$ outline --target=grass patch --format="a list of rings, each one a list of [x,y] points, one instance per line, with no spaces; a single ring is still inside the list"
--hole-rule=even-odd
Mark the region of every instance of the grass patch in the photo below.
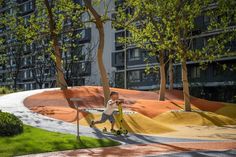
[[[119,145],[119,143],[108,139],[98,139],[87,137],[81,137],[81,142],[77,142],[76,137],[75,135],[52,132],[36,128],[30,126],[24,125],[24,132],[21,134],[16,136],[10,137],[0,137],[0,156],[3,157],[7,157],[19,155],[33,154],[37,153],[50,152],[55,151],[70,150],[84,148],[103,147]]]

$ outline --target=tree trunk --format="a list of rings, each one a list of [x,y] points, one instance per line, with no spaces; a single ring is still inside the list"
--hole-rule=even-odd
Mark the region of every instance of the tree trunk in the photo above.
[[[108,102],[110,96],[109,81],[107,75],[107,73],[105,67],[103,63],[103,58],[104,42],[104,28],[103,23],[101,17],[93,7],[91,1],[92,0],[84,0],[85,5],[89,10],[92,14],[95,19],[95,24],[98,30],[99,34],[99,43],[97,53],[97,60],[100,73],[101,81],[103,87],[104,97],[104,106],[106,106],[107,100]]]
[[[160,66],[160,86],[159,97],[159,101],[164,101],[165,99],[166,82],[165,66],[164,59],[164,52],[160,52],[159,56]]]
[[[41,83],[37,84],[39,85],[39,89],[42,89],[43,84]]]
[[[171,58],[169,61],[169,70],[168,68],[169,76],[169,90],[173,90],[174,77],[173,70],[173,62]]]
[[[182,75],[183,91],[184,99],[185,111],[189,111],[190,113],[191,109],[190,98],[189,89],[189,85],[187,76],[188,72],[187,74],[187,68],[186,61],[185,58],[182,62]]]
[[[62,89],[63,90],[67,89],[67,84],[65,80],[63,71],[62,66],[61,60],[62,60],[60,51],[57,40],[55,39],[53,39],[53,43],[54,47],[53,45],[55,51],[56,61],[56,68],[57,72],[56,81],[56,85]]]
[[[66,83],[64,75],[61,60],[62,62],[61,54],[60,50],[57,36],[55,32],[55,22],[54,20],[52,11],[48,0],[44,0],[44,2],[46,6],[48,13],[49,23],[50,35],[52,39],[53,43],[54,55],[55,53],[56,61],[56,69],[57,73],[56,78],[56,85],[60,87],[62,90],[67,89],[67,83]]]
[[[15,77],[14,80],[14,90],[16,93],[17,89],[17,77]]]
[[[104,32],[103,25],[100,29],[98,26],[99,34],[99,44],[97,54],[98,68],[99,66],[101,80],[103,88],[104,96],[104,100],[105,106],[109,99],[110,92],[109,85],[109,81],[107,75],[107,73],[105,67],[103,63],[103,57],[104,41]]]

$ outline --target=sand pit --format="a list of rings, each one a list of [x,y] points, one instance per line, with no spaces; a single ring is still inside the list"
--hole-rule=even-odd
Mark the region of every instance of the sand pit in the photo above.
[[[121,98],[125,100],[125,105],[128,110],[132,110],[137,112],[137,114],[125,115],[125,124],[129,132],[143,134],[162,135],[164,134],[176,136],[176,137],[184,135],[184,131],[192,128],[190,128],[179,130],[179,127],[190,126],[211,126],[236,125],[236,105],[227,105],[223,103],[204,100],[202,99],[191,97],[192,109],[195,111],[203,110],[209,112],[194,112],[190,113],[176,112],[170,112],[184,109],[183,95],[181,91],[174,90],[172,91],[166,91],[166,101],[158,101],[158,92],[151,92],[112,88],[110,90],[119,92]],[[49,91],[34,95],[26,98],[24,102],[25,106],[35,112],[54,118],[69,122],[75,122],[76,113],[72,103],[68,100],[73,97],[80,98],[84,101],[80,104],[81,109],[103,108],[103,93],[101,87],[93,86],[84,86],[82,87],[74,87],[63,91],[59,90]],[[100,118],[101,114],[89,114],[81,111],[80,116],[80,123],[83,125],[87,125],[92,118],[96,120]],[[110,128],[109,122],[104,123],[106,124],[96,125],[100,129],[106,127]],[[195,134],[200,134],[200,131]],[[235,131],[236,129],[231,129]]]

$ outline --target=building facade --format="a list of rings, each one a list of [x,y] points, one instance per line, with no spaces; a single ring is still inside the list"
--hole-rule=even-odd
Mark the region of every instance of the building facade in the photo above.
[[[6,61],[0,65],[0,86],[5,86],[22,90],[29,90],[41,88],[48,88],[56,86],[55,73],[55,67],[48,53],[46,52],[48,40],[46,39],[30,45],[20,44],[9,32],[8,28],[2,25],[0,28],[0,36],[5,38],[5,42],[6,50],[2,50],[7,54]],[[69,86],[88,85],[101,85],[96,58],[98,38],[98,33],[94,24],[92,24],[83,29],[78,28],[77,30],[81,37],[75,40],[68,39],[61,34],[60,42],[68,43],[72,42],[77,45],[75,48],[69,48],[66,52],[62,52],[65,78]],[[26,23],[35,10],[35,0],[5,0],[0,7],[0,14],[3,15],[4,13],[11,14],[16,11],[18,16],[22,16]],[[112,74],[112,68],[109,54],[112,50],[113,38],[114,34],[111,26],[111,22],[108,22],[105,26],[105,30],[110,33],[105,34],[106,45],[104,51],[104,63],[110,77]],[[82,0],[74,0],[74,2],[83,5]],[[96,8],[101,12],[105,9],[101,7]],[[78,58],[77,61],[73,59],[74,57]],[[42,55],[44,59],[39,59]],[[86,18],[86,16],[82,18]]]
[[[225,56],[218,60],[210,64],[203,70],[197,62],[187,62],[188,76],[189,81],[190,85],[190,89],[191,95],[212,100],[234,102],[236,102],[236,69],[235,71],[236,63],[236,38],[227,45],[233,55],[229,57]],[[160,78],[159,74],[157,73],[147,75],[145,72],[146,65],[147,51],[137,48],[133,45],[129,45],[121,44],[117,42],[118,37],[125,37],[129,36],[129,32],[122,29],[117,29],[115,33],[115,42],[114,46],[116,50],[112,52],[112,66],[116,68],[115,75],[115,87],[143,90],[153,90],[159,88]],[[202,15],[195,20],[195,30],[193,30],[194,40],[193,38],[192,49],[200,49],[205,46],[207,39],[215,34],[219,32],[207,33],[207,27],[209,23],[209,17]],[[174,63],[174,88],[178,89],[182,89],[181,72],[181,65],[178,63]],[[155,58],[149,58],[149,65],[155,66],[159,64]],[[167,82],[167,86],[169,86],[168,75],[168,65],[166,68]],[[236,24],[231,24],[233,25],[229,27],[236,27]],[[122,3],[122,0],[118,1],[118,3]]]

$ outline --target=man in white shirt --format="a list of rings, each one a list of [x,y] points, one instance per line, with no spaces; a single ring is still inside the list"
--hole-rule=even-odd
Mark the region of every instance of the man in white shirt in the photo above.
[[[111,92],[110,95],[110,99],[107,103],[106,108],[102,114],[102,116],[100,120],[98,121],[92,121],[90,125],[90,127],[92,127],[96,124],[104,123],[105,121],[109,120],[111,124],[111,132],[114,131],[114,127],[115,121],[113,114],[114,115],[115,108],[116,109],[119,102],[119,96],[118,92]]]

